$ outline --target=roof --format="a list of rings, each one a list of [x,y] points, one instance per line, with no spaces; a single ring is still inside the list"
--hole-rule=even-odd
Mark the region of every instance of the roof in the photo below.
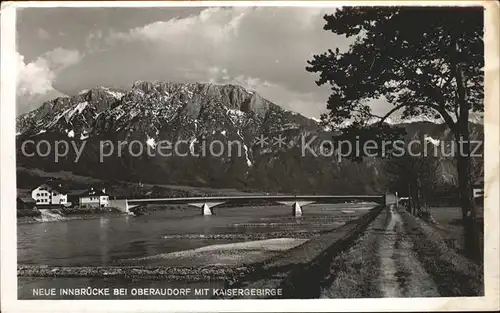
[[[46,184],[54,190],[56,190],[62,193],[67,193],[68,191],[68,190],[61,182],[53,181],[48,181]]]
[[[87,196],[107,196],[108,194],[99,189],[89,188],[91,189],[86,190],[78,196],[84,197]]]
[[[16,198],[18,199],[16,200],[18,200],[25,203],[36,203],[36,202],[32,197],[28,196],[20,196]]]
[[[42,184],[37,187],[38,188],[45,185],[52,189],[64,194],[65,194],[69,191],[68,190],[62,183],[55,181],[48,181]]]
[[[89,191],[87,190],[89,189],[75,189],[77,190],[73,190],[69,191],[67,195],[70,196],[79,196]]]

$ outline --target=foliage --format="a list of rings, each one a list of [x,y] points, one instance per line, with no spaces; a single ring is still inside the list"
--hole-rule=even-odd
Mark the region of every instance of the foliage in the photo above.
[[[483,68],[484,64],[483,37],[483,15],[482,8],[461,8],[389,7],[351,8],[341,8],[334,15],[325,15],[326,24],[324,29],[348,37],[355,37],[348,51],[330,50],[326,53],[314,56],[312,61],[308,61],[307,71],[321,73],[317,85],[330,84],[332,93],[328,101],[329,112],[321,117],[326,124],[337,126],[349,118],[364,124],[372,118],[379,118],[381,121],[400,109],[403,117],[425,115],[442,117],[452,129],[460,115],[459,104],[456,100],[461,88],[461,82],[457,80],[457,67],[462,73],[469,109],[473,111],[483,111]],[[369,100],[384,97],[394,108],[384,116],[377,116],[372,113]]]

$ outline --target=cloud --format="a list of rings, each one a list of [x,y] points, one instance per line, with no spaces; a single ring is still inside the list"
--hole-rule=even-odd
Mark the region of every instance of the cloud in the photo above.
[[[53,8],[23,10],[19,17],[17,26],[20,51],[19,58],[18,114],[38,107],[42,102],[64,94],[75,95],[81,90],[101,85],[128,89],[135,80],[153,80],[183,82],[205,82],[238,84],[255,91],[284,108],[315,117],[326,110],[326,102],[330,93],[329,86],[318,87],[315,83],[316,75],[305,71],[307,60],[311,60],[313,55],[337,48],[345,51],[352,41],[324,30],[324,15],[333,13],[336,8],[300,7],[219,7],[213,8]],[[373,113],[381,115],[386,112],[389,105],[384,99],[372,100]],[[70,23],[77,18],[81,23]]]
[[[76,64],[82,57],[79,51],[75,50],[70,50],[59,47],[55,49],[44,54],[41,58],[48,61],[50,66],[54,68],[54,70],[61,70],[69,66]]]
[[[43,39],[48,39],[50,38],[50,34],[44,29],[43,28],[39,28],[37,31],[37,34],[38,38]]]
[[[324,110],[325,103],[321,100],[317,99],[322,97],[328,98],[328,89],[324,88],[320,89],[316,92],[304,93],[294,91],[281,84],[267,81],[259,78],[242,75],[232,76],[230,72],[226,69],[213,66],[208,68],[206,75],[200,74],[197,81],[221,84],[236,84],[244,87],[249,90],[258,92],[262,96],[286,109],[297,112],[303,112],[306,116],[315,117],[320,115]],[[208,80],[204,80],[203,77],[208,77]]]
[[[53,83],[57,76],[57,73],[66,68],[77,63],[82,58],[78,51],[65,49],[61,48],[57,48],[42,55],[32,62],[26,63],[23,56],[17,52],[18,65],[17,88],[18,107],[19,113],[23,113],[44,101],[48,100],[54,97],[64,95],[53,87]]]
[[[18,53],[18,95],[38,95],[43,94],[52,89],[52,82],[56,75],[49,69],[47,60],[43,59],[38,59],[32,63],[25,64],[24,57]]]
[[[222,44],[231,39],[231,36],[236,33],[238,26],[238,22],[244,14],[244,12],[235,15],[228,11],[216,8],[218,9],[209,9],[202,11],[200,15],[181,19],[172,19],[168,21],[160,21],[141,27],[132,30],[127,34],[118,35],[117,39],[134,40],[143,40],[164,42],[173,39],[182,39],[178,36],[189,35],[189,38],[184,38],[184,42],[191,42],[200,41],[205,44],[209,44],[213,45]],[[181,46],[182,41],[171,43]]]
[[[125,30],[106,29],[89,33],[86,42],[86,54],[78,64],[60,71],[54,83],[59,89],[69,94],[75,94],[80,90],[100,85],[124,88],[129,88],[135,80],[189,81],[216,82],[224,83],[229,82],[239,83],[257,91],[270,100],[286,108],[296,110],[304,114],[316,116],[325,110],[328,96],[328,88],[320,88],[315,84],[316,76],[305,71],[306,63],[314,54],[323,53],[329,48],[348,46],[349,40],[323,30],[323,14],[334,12],[334,8],[252,7],[208,8],[196,14],[155,22]]]
[[[24,61],[24,57],[17,52],[18,60],[18,93],[21,95],[40,95],[52,90],[53,88],[52,84],[56,76],[56,73],[71,65],[76,64],[81,58],[79,51],[69,50],[58,48],[44,54],[32,62],[26,64]]]

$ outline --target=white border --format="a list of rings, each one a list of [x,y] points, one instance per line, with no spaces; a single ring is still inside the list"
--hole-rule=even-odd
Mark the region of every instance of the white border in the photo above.
[[[196,311],[211,312],[224,311],[247,312],[302,312],[313,311],[320,312],[343,311],[432,311],[460,310],[464,311],[498,310],[500,306],[499,265],[499,225],[500,221],[499,208],[499,132],[499,44],[499,6],[497,1],[380,1],[312,1],[308,2],[266,1],[215,2],[211,1],[141,2],[96,1],[82,2],[48,2],[3,2],[1,8],[1,50],[0,155],[1,174],[0,178],[1,248],[1,311],[6,312],[147,312],[167,311],[184,312]],[[365,299],[266,300],[75,300],[17,300],[17,283],[16,218],[15,209],[16,201],[15,126],[15,113],[17,62],[15,47],[16,25],[15,26],[16,8],[37,7],[141,7],[192,6],[316,6],[329,7],[347,5],[438,5],[455,6],[482,5],[486,8],[485,15],[485,102],[485,204],[485,297]]]
[[[10,4],[20,8],[31,7],[187,7],[236,6],[275,6],[314,7],[338,7],[351,5],[352,6],[410,6],[414,5],[427,6],[461,6],[482,5],[486,6],[489,1],[467,0],[442,0],[438,1],[434,0],[400,1],[391,0],[379,1],[361,0],[345,1],[341,0],[335,1],[243,1],[205,1],[200,1],[32,1],[10,2]]]

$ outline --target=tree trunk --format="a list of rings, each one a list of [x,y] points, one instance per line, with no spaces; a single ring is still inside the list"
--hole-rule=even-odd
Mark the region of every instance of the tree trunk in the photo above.
[[[418,212],[419,214],[421,208],[420,195],[420,187],[417,179],[417,182],[415,184],[415,205],[416,213],[418,216]]]
[[[457,158],[457,167],[459,186],[459,194],[462,212],[464,232],[464,247],[466,256],[475,261],[482,261],[482,248],[480,242],[479,233],[476,221],[476,212],[473,201],[472,188],[470,177],[470,157],[468,157],[469,146],[468,139],[463,138],[462,145],[462,151],[458,151]]]
[[[459,194],[462,211],[463,224],[464,230],[464,243],[465,255],[471,259],[478,262],[483,259],[482,250],[476,220],[476,212],[473,201],[471,177],[471,169],[469,125],[469,106],[467,100],[467,96],[466,79],[461,68],[461,61],[459,57],[461,50],[457,42],[458,34],[452,34],[452,41],[450,58],[451,62],[451,70],[456,82],[457,88],[457,102],[459,114],[456,124],[454,128],[455,136],[459,148],[455,156],[457,163],[457,168],[459,184]]]
[[[409,182],[408,185],[408,208],[410,213],[413,213],[412,199],[411,186]]]
[[[480,262],[483,258],[479,235],[476,220],[476,212],[473,201],[471,174],[471,169],[469,125],[469,107],[466,102],[467,96],[463,74],[458,66],[455,70],[455,76],[457,84],[458,100],[460,115],[457,122],[455,133],[459,148],[456,152],[457,168],[459,184],[459,194],[462,211],[463,224],[464,230],[464,247],[466,256],[475,261]]]

